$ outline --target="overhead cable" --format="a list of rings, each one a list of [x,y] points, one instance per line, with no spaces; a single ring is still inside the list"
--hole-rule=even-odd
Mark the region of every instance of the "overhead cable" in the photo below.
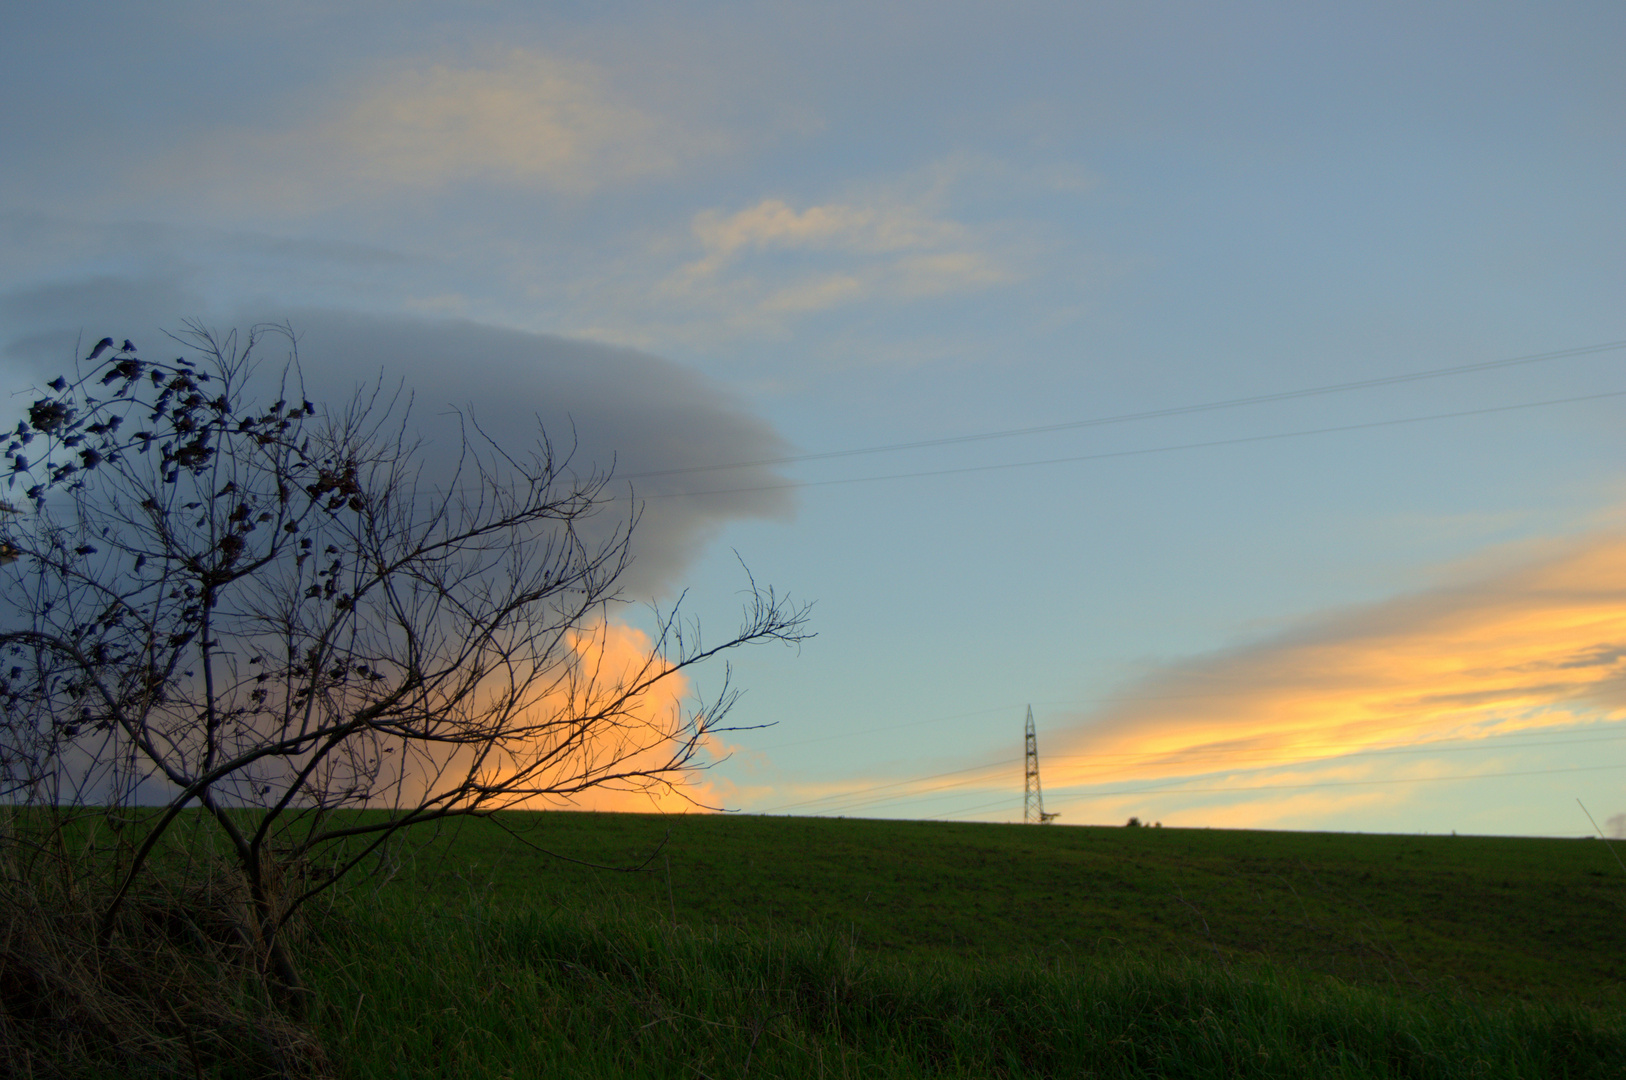
[[[1540,401],[1326,427],[1143,448],[1013,462],[812,481],[795,481],[730,488],[653,493],[636,497],[639,501],[753,493],[780,490],[815,488],[860,483],[959,475],[1089,461],[1132,457],[1189,450],[1241,445],[1327,434],[1376,429],[1601,400],[1626,396],[1625,390]],[[606,496],[604,501],[625,501],[626,496]]]
[[[1626,341],[1616,341],[1549,352],[1293,390],[1042,425],[855,448],[790,455],[746,461],[645,471],[620,477],[629,480],[769,466],[1002,439],[1152,419],[1201,413],[1455,376],[1626,349]]]

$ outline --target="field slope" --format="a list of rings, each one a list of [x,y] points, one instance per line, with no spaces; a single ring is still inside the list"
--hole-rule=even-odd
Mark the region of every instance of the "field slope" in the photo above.
[[[1375,987],[1615,1007],[1626,967],[1626,876],[1603,841],[1580,840],[1008,825],[706,815],[675,816],[542,812],[460,823],[415,851],[383,892],[433,906],[629,912],[696,929],[835,932],[875,958],[1037,959],[1048,962],[1127,956],[1166,961],[1266,962]],[[644,869],[620,874],[571,861]]]

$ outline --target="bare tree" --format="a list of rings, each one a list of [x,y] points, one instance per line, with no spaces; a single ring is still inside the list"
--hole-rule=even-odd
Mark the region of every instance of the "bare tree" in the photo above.
[[[122,815],[119,843],[95,868],[105,879],[99,933],[114,934],[121,903],[153,868],[156,850],[177,821],[202,813],[222,838],[248,895],[252,936],[263,972],[296,1005],[300,982],[280,932],[297,907],[409,825],[567,796],[604,785],[644,789],[681,783],[734,701],[725,675],[720,695],[692,711],[653,707],[661,683],[740,644],[803,639],[807,611],[752,583],[740,629],[708,647],[671,612],[658,619],[652,647],[630,666],[604,663],[603,637],[637,515],[612,528],[583,526],[610,505],[604,475],[577,480],[544,436],[523,455],[495,445],[469,420],[454,462],[437,461],[433,484],[404,422],[410,399],[377,389],[331,411],[305,400],[296,361],[269,371],[254,358],[266,328],[219,338],[194,325],[182,339],[200,358],[153,364],[107,341],[27,408],[6,450],[13,493],[0,560],[0,779],[8,802]]]

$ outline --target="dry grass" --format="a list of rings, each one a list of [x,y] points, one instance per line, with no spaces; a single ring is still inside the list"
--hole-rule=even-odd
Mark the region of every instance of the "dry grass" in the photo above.
[[[319,1043],[307,1030],[278,1013],[258,971],[263,950],[254,933],[241,880],[220,863],[171,881],[154,880],[126,899],[108,933],[98,932],[110,893],[60,841],[60,831],[19,841],[15,833],[0,838],[0,1059],[18,1077],[145,1076],[322,1078],[332,1071]]]

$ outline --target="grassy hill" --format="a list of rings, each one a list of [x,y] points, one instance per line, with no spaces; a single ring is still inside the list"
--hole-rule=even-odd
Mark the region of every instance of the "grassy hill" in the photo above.
[[[700,815],[672,816],[550,812],[510,814],[451,827],[417,850],[384,892],[456,911],[468,907],[630,911],[693,928],[835,932],[872,957],[1073,960],[1130,956],[1159,960],[1205,959],[1222,964],[1262,961],[1366,985],[1429,992],[1450,989],[1481,997],[1615,1005],[1626,972],[1626,875],[1601,841],[1011,825]],[[586,867],[569,859],[643,870],[621,873]]]

